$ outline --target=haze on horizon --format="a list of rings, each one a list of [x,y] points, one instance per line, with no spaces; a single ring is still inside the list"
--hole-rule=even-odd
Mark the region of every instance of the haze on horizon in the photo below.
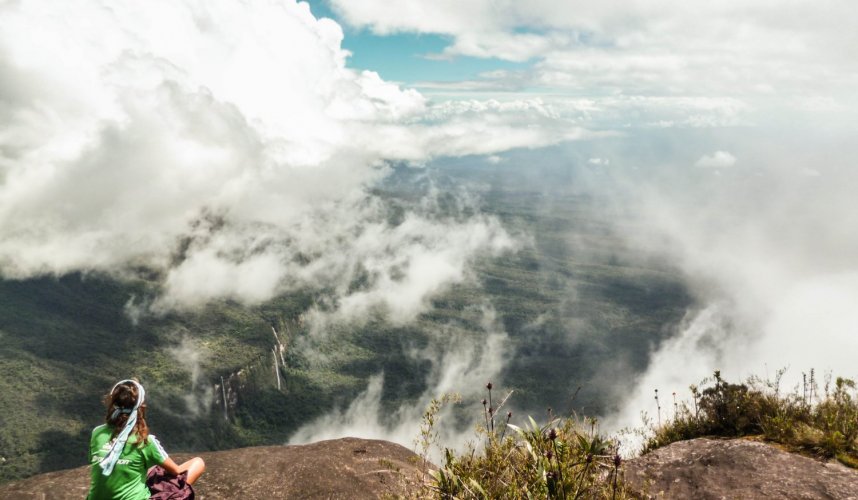
[[[858,6],[846,0],[815,1],[631,2],[618,7],[600,2],[553,2],[329,0],[324,2],[254,1],[0,2],[0,273],[6,280],[100,271],[121,278],[144,266],[163,275],[162,294],[141,306],[140,315],[191,309],[222,298],[253,305],[308,285],[334,289],[337,298],[307,314],[317,333],[338,322],[359,320],[381,307],[397,325],[412,322],[447,287],[472,280],[475,259],[519,251],[529,237],[478,211],[478,194],[466,188],[451,193],[466,208],[454,217],[438,217],[436,191],[410,206],[395,225],[371,191],[401,166],[428,171],[454,161],[526,170],[536,164],[565,164],[586,172],[570,190],[593,194],[616,219],[612,230],[631,247],[674,263],[695,300],[668,340],[653,351],[645,374],[620,382],[629,399],[606,423],[614,428],[636,424],[639,411],[651,408],[651,389],[681,390],[718,368],[739,377],[790,367],[794,374],[814,368],[854,377],[858,337],[858,174],[856,170],[858,119]],[[497,349],[482,351],[470,344],[437,353],[428,397],[493,378],[508,353],[492,304],[475,304],[483,331]],[[352,406],[300,431],[298,440],[317,439],[321,427],[410,440],[418,413],[403,411],[394,427],[376,421],[380,378]],[[373,277],[368,286],[356,291],[349,286],[358,271]],[[547,192],[559,187],[537,177],[533,183]]]

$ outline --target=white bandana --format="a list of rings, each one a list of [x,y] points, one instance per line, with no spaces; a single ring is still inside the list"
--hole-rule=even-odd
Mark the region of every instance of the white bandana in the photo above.
[[[107,455],[99,464],[103,471],[103,475],[109,476],[112,472],[116,463],[117,462],[131,432],[137,422],[138,410],[145,400],[145,390],[139,383],[133,380],[128,379],[117,382],[111,390],[110,395],[114,392],[119,385],[130,383],[137,387],[138,393],[138,397],[124,428],[116,437]],[[115,418],[121,410],[116,408],[111,418]]]

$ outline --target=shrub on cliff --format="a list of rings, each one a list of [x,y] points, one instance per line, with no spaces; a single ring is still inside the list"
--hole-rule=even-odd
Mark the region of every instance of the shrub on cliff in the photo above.
[[[629,498],[620,478],[621,459],[618,453],[618,443],[599,434],[594,420],[573,417],[555,418],[549,410],[548,421],[541,426],[531,417],[523,427],[510,424],[512,413],[498,415],[502,402],[496,410],[491,403],[491,384],[487,384],[490,396],[484,402],[484,420],[478,427],[479,445],[473,445],[461,455],[446,448],[441,468],[434,472],[424,494],[443,499],[527,498],[556,499],[598,498],[613,499]],[[434,416],[433,409],[437,412],[437,405],[431,406],[426,415]]]
[[[779,372],[773,382],[752,378],[741,384],[727,383],[717,370],[712,379],[704,380],[703,384],[713,384],[700,391],[697,386],[691,386],[692,401],[675,404],[673,418],[662,425],[651,426],[651,433],[644,447],[644,452],[681,440],[705,436],[732,436],[760,435],[765,439],[783,444],[796,450],[827,458],[836,458],[845,464],[855,467],[858,463],[858,401],[855,397],[855,382],[849,379],[837,377],[832,384],[830,378],[825,382],[821,395],[812,370],[810,378],[804,377],[801,391],[782,394],[779,387],[783,371]]]

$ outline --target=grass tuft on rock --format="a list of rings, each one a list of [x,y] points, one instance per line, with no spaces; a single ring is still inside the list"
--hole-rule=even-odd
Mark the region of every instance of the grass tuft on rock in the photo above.
[[[462,499],[525,498],[558,499],[631,499],[621,480],[621,458],[618,452],[619,443],[600,434],[593,419],[579,419],[575,416],[558,418],[549,411],[546,423],[540,425],[530,416],[524,426],[511,425],[512,412],[500,412],[506,397],[495,409],[492,405],[491,384],[487,384],[488,396],[483,408],[484,416],[477,428],[478,444],[473,444],[461,454],[445,448],[442,466],[431,473],[431,477],[417,496],[421,498]],[[440,407],[433,403],[425,414],[434,417]],[[424,417],[424,422],[435,422]]]

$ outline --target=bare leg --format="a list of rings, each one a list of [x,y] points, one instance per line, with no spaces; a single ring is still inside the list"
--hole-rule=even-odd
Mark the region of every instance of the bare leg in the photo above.
[[[187,484],[193,484],[202,475],[205,470],[205,464],[202,458],[196,457],[180,465],[180,470],[187,471]]]

